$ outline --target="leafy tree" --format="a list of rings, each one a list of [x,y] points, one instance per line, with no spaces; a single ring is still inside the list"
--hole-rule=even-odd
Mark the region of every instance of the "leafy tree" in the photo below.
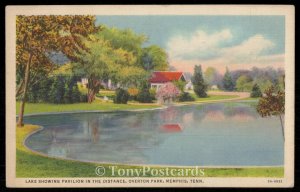
[[[224,89],[229,91],[233,91],[235,86],[233,80],[229,71],[227,67],[226,66],[226,71],[223,78],[223,87]]]
[[[243,75],[239,77],[236,82],[236,89],[239,91],[250,91],[252,88],[252,83],[253,83],[251,78],[246,75]]]
[[[123,88],[134,86],[137,86],[142,81],[147,78],[147,74],[143,68],[137,62],[141,52],[141,43],[144,42],[144,36],[140,36],[128,30],[119,30],[115,28],[105,28],[101,30],[85,39],[85,45],[88,47],[89,51],[82,51],[80,54],[81,61],[73,64],[74,68],[77,72],[88,78],[88,102],[91,103],[100,89],[101,81],[106,81],[110,78],[115,84],[119,84]]]
[[[184,92],[185,85],[186,83],[184,81],[180,80],[175,80],[177,81],[173,81],[173,84],[182,92]]]
[[[141,63],[143,68],[147,71],[155,71],[153,70],[160,71],[164,71],[168,69],[167,53],[163,49],[156,45],[153,45],[148,47],[144,48],[143,47]]]
[[[266,77],[260,77],[258,78],[253,82],[257,83],[263,93],[265,91],[270,87],[274,85],[273,84],[271,80],[270,80]]]
[[[207,97],[207,93],[206,93],[208,86],[205,82],[203,77],[202,72],[201,65],[197,66],[196,64],[194,68],[194,73],[192,77],[192,82],[194,90],[194,91],[198,97]]]
[[[216,69],[212,67],[208,67],[204,73],[204,78],[206,82],[207,82],[209,86],[218,85],[222,78],[221,77],[221,76]]]
[[[255,83],[252,89],[250,97],[251,96],[253,98],[261,97],[262,95],[261,91],[258,85],[256,84]]]
[[[17,126],[23,126],[23,117],[25,105],[27,97],[29,84],[32,83],[36,75],[42,73],[47,74],[51,72],[55,66],[49,57],[48,57],[51,52],[58,52],[60,51],[70,59],[75,60],[77,58],[75,53],[81,48],[85,48],[80,41],[80,36],[86,35],[95,30],[95,17],[91,16],[70,15],[66,16],[53,16],[55,15],[47,16],[44,15],[40,16],[29,16],[19,15],[16,19],[16,60],[17,68],[22,73],[18,75],[16,95],[17,97],[21,94],[21,100],[20,111]]]
[[[179,96],[180,92],[180,91],[173,83],[169,82],[163,85],[157,90],[156,94],[156,98],[157,98],[159,102],[164,103],[167,101],[169,102],[173,100],[178,96]]]
[[[281,125],[283,137],[284,140],[284,132],[283,117],[285,110],[285,93],[284,91],[276,90],[274,86],[271,86],[264,92],[263,97],[260,98],[257,107],[257,111],[262,117],[275,116],[279,116],[281,124]]]

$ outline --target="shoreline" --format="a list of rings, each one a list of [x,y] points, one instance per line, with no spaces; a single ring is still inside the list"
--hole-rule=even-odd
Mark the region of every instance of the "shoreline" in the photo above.
[[[161,107],[159,107],[139,109],[124,109],[118,110],[120,109],[112,110],[77,110],[71,111],[51,112],[46,112],[36,113],[24,114],[24,117],[36,116],[43,115],[52,115],[67,114],[88,113],[103,113],[124,112],[139,112],[155,110],[160,110],[168,108],[171,105],[157,105]],[[178,102],[174,102],[171,106],[176,106],[195,105],[217,103],[236,101],[241,101],[244,99],[250,98],[250,94],[246,92],[209,92],[210,94],[215,95],[224,95],[238,96],[234,98],[224,99],[215,100],[199,101]],[[18,115],[16,115],[17,119]]]

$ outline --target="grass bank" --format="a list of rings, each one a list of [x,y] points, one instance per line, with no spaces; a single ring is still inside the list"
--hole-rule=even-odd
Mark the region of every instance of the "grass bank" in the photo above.
[[[25,114],[43,113],[52,112],[59,112],[78,111],[82,111],[103,110],[107,111],[120,110],[125,110],[144,109],[148,109],[160,107],[159,105],[152,103],[154,104],[135,104],[131,103],[127,104],[116,104],[109,102],[102,102],[98,100],[95,100],[92,104],[86,103],[63,104],[59,104],[39,103],[26,103],[25,106]],[[20,107],[20,102],[16,102],[16,112],[18,115]]]
[[[106,171],[104,177],[112,177],[111,169],[109,168],[110,164],[88,163],[74,161],[68,160],[64,160],[42,156],[31,151],[26,148],[23,144],[23,142],[27,135],[38,129],[40,127],[33,125],[26,125],[21,128],[16,128],[16,137],[17,147],[16,154],[16,176],[19,178],[35,178],[39,177],[43,178],[60,177],[98,177],[95,173],[95,168],[98,166],[103,166]],[[205,168],[204,171],[205,174],[204,177],[283,177],[284,172],[282,167],[269,167],[265,168]],[[120,165],[115,165],[119,168],[141,168],[140,166]],[[167,168],[163,167],[154,166],[150,169],[156,169]],[[181,168],[167,167],[170,169],[181,169]],[[151,175],[147,173],[146,177],[151,177]],[[189,168],[182,168],[184,170]]]

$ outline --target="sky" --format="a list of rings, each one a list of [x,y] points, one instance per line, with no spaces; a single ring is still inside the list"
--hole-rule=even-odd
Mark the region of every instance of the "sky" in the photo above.
[[[202,68],[213,67],[217,68],[220,72],[224,72],[226,67],[232,70],[239,69],[249,69],[253,67],[265,67],[272,66],[276,68],[280,67],[284,67],[285,39],[285,16],[192,16],[175,16],[97,16],[96,23],[98,25],[102,24],[123,29],[131,28],[135,33],[147,35],[148,39],[144,46],[155,44],[165,49],[168,55],[169,64],[178,70],[186,72],[192,72],[195,65],[201,64]]]

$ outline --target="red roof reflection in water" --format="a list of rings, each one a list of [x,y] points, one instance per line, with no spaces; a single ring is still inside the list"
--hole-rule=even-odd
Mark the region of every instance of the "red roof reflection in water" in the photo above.
[[[182,129],[179,124],[165,124],[161,126],[161,130],[165,132],[181,132],[182,130]]]

